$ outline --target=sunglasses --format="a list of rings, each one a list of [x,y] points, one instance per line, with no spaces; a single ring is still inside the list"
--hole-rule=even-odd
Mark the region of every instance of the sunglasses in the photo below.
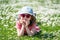
[[[26,17],[26,18],[30,18],[31,15],[29,14],[20,14],[23,18]]]

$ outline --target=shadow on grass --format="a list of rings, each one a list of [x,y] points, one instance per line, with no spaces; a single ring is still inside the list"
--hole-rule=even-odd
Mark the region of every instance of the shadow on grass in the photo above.
[[[56,35],[53,35],[53,33],[44,33],[43,35],[41,30],[40,32],[33,36],[34,37],[42,38],[46,39],[49,38],[53,39]]]

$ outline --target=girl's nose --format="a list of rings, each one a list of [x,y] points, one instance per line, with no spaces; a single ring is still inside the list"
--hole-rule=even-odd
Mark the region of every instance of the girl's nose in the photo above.
[[[27,20],[26,16],[25,15],[24,19]]]

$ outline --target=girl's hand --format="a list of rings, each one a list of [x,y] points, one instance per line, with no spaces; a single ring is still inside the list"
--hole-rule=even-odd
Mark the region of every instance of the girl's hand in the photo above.
[[[29,27],[28,26],[30,23],[30,21],[25,21],[26,25],[25,23],[25,27]]]
[[[28,20],[21,20],[20,18],[19,22],[26,27],[30,24],[30,21]]]
[[[19,21],[22,25],[23,21],[22,18],[21,20],[20,18]]]

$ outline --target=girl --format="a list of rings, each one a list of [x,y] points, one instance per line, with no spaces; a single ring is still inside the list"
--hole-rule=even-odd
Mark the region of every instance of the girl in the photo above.
[[[34,12],[33,14],[33,9],[31,7],[27,6],[23,7],[18,13],[19,13],[18,16],[18,21],[17,19],[16,23],[17,35],[20,36],[27,34],[27,35],[31,36],[35,34],[40,31],[38,26],[36,26],[36,20]]]

